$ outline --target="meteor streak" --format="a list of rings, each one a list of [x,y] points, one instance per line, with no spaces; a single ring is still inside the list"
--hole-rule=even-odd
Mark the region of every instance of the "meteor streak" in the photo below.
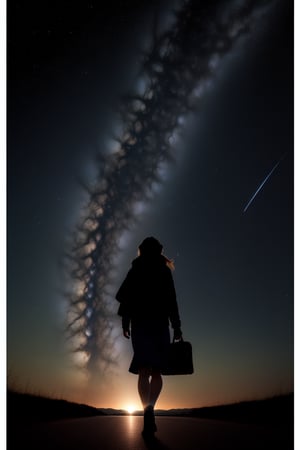
[[[259,186],[258,188],[248,202],[243,211],[245,213],[257,195],[260,191],[271,176],[280,163],[284,158],[286,156],[286,152],[275,165],[268,174]]]

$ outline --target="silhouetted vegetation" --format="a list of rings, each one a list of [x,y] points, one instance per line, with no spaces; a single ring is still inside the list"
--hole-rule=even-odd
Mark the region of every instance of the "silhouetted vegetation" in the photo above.
[[[267,399],[248,401],[225,405],[195,408],[163,410],[157,410],[156,415],[170,416],[197,417],[205,419],[233,421],[233,422],[266,425],[288,425],[293,426],[294,422],[294,393],[276,396]],[[58,420],[62,419],[88,417],[100,415],[127,415],[127,411],[112,409],[100,409],[83,404],[79,404],[60,399],[54,399],[26,393],[21,393],[9,390],[7,394],[7,419],[8,425],[18,420],[29,422]],[[141,415],[143,411],[136,411],[132,415]]]
[[[245,401],[237,403],[225,405],[197,408],[165,411],[160,413],[166,415],[178,415],[188,417],[196,417],[217,420],[227,420],[242,423],[248,423],[266,425],[264,424],[274,425],[278,424],[293,425],[294,419],[294,394],[290,392],[290,394],[275,396],[271,398],[249,401]]]
[[[103,415],[98,409],[87,405],[74,403],[61,399],[56,399],[44,397],[27,393],[21,393],[9,390],[7,391],[7,424],[13,423],[17,420],[24,422],[46,421],[70,418],[76,418]]]

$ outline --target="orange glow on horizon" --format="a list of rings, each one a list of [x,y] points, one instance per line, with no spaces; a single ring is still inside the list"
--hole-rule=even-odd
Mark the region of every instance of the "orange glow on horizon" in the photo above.
[[[131,404],[128,405],[124,408],[125,410],[130,415],[137,411],[138,409],[140,409],[135,406]]]

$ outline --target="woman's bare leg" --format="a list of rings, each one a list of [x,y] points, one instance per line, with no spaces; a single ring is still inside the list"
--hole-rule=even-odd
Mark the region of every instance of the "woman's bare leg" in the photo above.
[[[142,404],[144,408],[149,405],[151,405],[154,407],[162,389],[162,385],[163,385],[161,373],[157,371],[152,371],[152,374],[150,369],[146,368],[141,368],[139,371],[138,386],[138,390]],[[151,375],[151,380],[149,379]]]
[[[139,368],[138,386],[138,390],[141,401],[144,409],[150,404],[150,380],[149,380],[151,373],[150,369],[146,368],[141,368],[140,370]]]
[[[150,388],[149,399],[149,403],[147,403],[151,405],[154,407],[162,389],[162,385],[163,385],[161,373],[156,371],[153,371],[151,375]]]
[[[144,408],[144,428],[142,433],[145,437],[148,436],[152,436],[157,431],[157,427],[155,421],[154,407],[162,388],[162,378],[160,372],[156,371],[144,370],[139,371],[139,391],[140,395]]]

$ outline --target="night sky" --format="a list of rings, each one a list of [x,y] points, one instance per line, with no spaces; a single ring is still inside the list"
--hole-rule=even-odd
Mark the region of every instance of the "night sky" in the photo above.
[[[159,100],[143,126],[147,136],[163,122],[155,124],[155,115],[166,111],[168,145],[165,150],[150,141],[148,149],[130,144],[128,152],[114,148],[113,138],[122,127],[116,111],[125,110],[125,126],[130,123],[127,99],[134,92],[144,96],[146,78],[140,75],[141,68],[150,52],[152,36],[179,27],[172,10],[180,10],[181,2],[154,2],[113,0],[109,2],[53,0],[49,2],[11,0],[7,7],[7,362],[9,384],[23,390],[61,397],[97,406],[122,408],[129,404],[140,409],[136,386],[137,377],[127,372],[132,353],[131,343],[119,336],[120,326],[114,294],[137,254],[137,247],[146,236],[153,235],[163,243],[165,254],[175,262],[174,278],[182,322],[183,337],[193,344],[195,372],[192,376],[165,377],[163,391],[157,406],[163,408],[202,406],[263,397],[293,391],[294,319],[294,223],[293,34],[293,2],[284,0],[267,2],[264,11],[258,6],[265,2],[240,0],[199,2],[202,6],[191,11],[203,26],[203,40],[198,39],[197,31],[186,50],[184,38],[179,44],[181,58],[199,55],[197,68],[174,66],[181,85],[195,83],[192,90],[193,110],[185,109],[188,98],[183,95],[176,108],[167,105],[167,90],[172,88],[172,66],[158,66],[153,91]],[[87,281],[96,292],[78,329],[69,325],[74,317],[67,292],[81,290],[80,283],[65,272],[65,256],[79,238],[78,228],[92,212],[86,205],[97,190],[107,199],[97,201],[102,210],[97,265],[88,269],[99,278]],[[220,31],[220,49],[217,53],[202,43],[212,41],[219,23],[230,25],[225,34]],[[198,82],[199,60],[207,63]],[[263,185],[245,212],[245,207],[264,181]],[[229,35],[231,44],[226,51],[223,45]],[[70,352],[80,342],[81,352]],[[239,31],[244,25],[248,31],[240,36]]]

